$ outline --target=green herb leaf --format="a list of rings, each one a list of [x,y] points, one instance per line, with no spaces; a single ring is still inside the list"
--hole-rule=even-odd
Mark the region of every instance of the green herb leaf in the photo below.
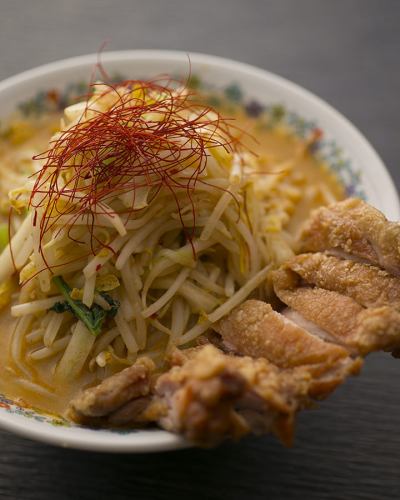
[[[107,302],[110,306],[110,310],[107,311],[108,316],[112,318],[116,315],[120,306],[120,304],[118,300],[114,300],[111,296],[106,293],[102,292],[100,292],[100,294]]]
[[[50,310],[60,314],[64,312],[73,312],[71,308],[67,302],[56,302],[50,309]]]
[[[78,319],[82,321],[91,333],[97,336],[101,333],[102,326],[108,317],[113,318],[117,312],[120,305],[119,302],[113,299],[107,294],[101,293],[102,297],[106,300],[111,307],[110,310],[106,311],[100,305],[94,304],[90,309],[80,300],[75,300],[70,297],[71,289],[62,277],[58,276],[53,277],[53,281],[65,298],[65,302],[57,302],[50,310],[60,313],[68,311],[75,315]]]

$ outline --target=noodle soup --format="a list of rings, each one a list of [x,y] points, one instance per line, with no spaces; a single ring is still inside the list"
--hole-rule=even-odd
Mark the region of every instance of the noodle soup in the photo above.
[[[96,384],[133,363],[142,355],[151,358],[162,372],[171,349],[193,346],[211,325],[248,297],[276,302],[268,273],[294,254],[294,242],[302,223],[313,208],[344,198],[344,188],[312,152],[319,131],[302,140],[283,126],[271,126],[249,117],[240,109],[210,109],[187,101],[187,90],[164,88],[153,82],[122,82],[118,88],[98,84],[90,101],[68,107],[64,113],[52,113],[37,120],[19,117],[8,125],[1,139],[1,199],[3,232],[11,205],[11,251],[6,248],[1,257],[1,310],[0,391],[14,399],[21,398],[27,403],[53,413],[64,414],[70,400],[83,388]],[[140,160],[134,155],[140,142]]]

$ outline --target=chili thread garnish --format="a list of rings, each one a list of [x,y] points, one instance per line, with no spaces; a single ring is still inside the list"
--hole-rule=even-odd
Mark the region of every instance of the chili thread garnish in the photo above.
[[[54,228],[63,216],[68,216],[68,222],[63,224],[71,229],[78,218],[84,216],[91,235],[91,252],[96,253],[100,247],[108,247],[94,236],[95,218],[100,215],[114,216],[126,214],[126,222],[133,212],[139,210],[134,206],[138,188],[149,188],[149,204],[163,188],[168,189],[175,201],[182,226],[187,240],[192,243],[195,227],[196,212],[193,194],[200,176],[205,170],[210,149],[220,147],[231,153],[239,152],[242,142],[233,132],[237,127],[227,119],[222,117],[215,109],[196,103],[191,92],[186,89],[176,90],[182,82],[155,80],[126,80],[115,85],[103,83],[101,92],[87,97],[86,106],[81,119],[65,130],[61,131],[51,142],[48,150],[33,158],[44,163],[36,175],[29,206],[35,211],[34,221],[40,209],[38,221],[40,226],[39,251],[46,263],[43,248],[45,235]],[[114,212],[108,205],[115,197],[126,193],[133,193],[131,205]],[[182,215],[182,197],[180,193],[186,194],[186,201],[191,205],[192,215],[191,232],[185,224]],[[107,110],[100,110],[97,102],[108,97],[114,101]],[[90,84],[94,89],[99,84]]]

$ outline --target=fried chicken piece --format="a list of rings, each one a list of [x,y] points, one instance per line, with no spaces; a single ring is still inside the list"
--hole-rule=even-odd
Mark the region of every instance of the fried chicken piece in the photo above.
[[[310,405],[313,398],[324,397],[343,381],[347,375],[358,372],[362,362],[347,358],[333,368],[324,364],[296,367],[292,369],[280,369],[265,359],[226,355],[211,345],[206,345],[189,355],[187,361],[170,369],[167,373],[161,375],[156,384],[156,395],[167,403],[168,413],[159,419],[159,424],[167,430],[181,434],[190,441],[202,445],[213,445],[227,438],[238,438],[247,433],[275,432],[285,444],[291,444],[294,419],[297,411]]]
[[[341,255],[348,254],[369,262],[385,269],[390,273],[396,276],[400,276],[400,224],[388,221],[381,212],[359,199],[350,198],[340,202],[315,210],[302,232],[300,239],[299,252],[317,252],[321,251],[336,252]]]
[[[155,366],[152,360],[144,357],[139,359],[135,364],[110,377],[107,378],[97,386],[87,389],[81,393],[71,401],[69,410],[71,418],[75,421],[81,423],[90,422],[94,419],[108,416],[133,400],[146,396],[150,393],[151,383],[151,376],[155,370]]]
[[[321,253],[297,255],[284,264],[284,268],[292,270],[307,284],[334,291],[352,298],[359,304],[366,307],[390,306],[400,310],[400,278],[393,276],[386,271],[375,266],[339,258]]]
[[[284,368],[317,363],[335,363],[338,359],[345,358],[349,355],[347,350],[337,345],[323,341],[283,315],[273,310],[270,304],[255,300],[247,300],[212,327],[221,335],[225,346],[234,352],[254,357],[264,357],[276,365]]]
[[[302,233],[300,241],[300,251],[315,252],[299,255],[286,262],[273,276],[274,288],[278,297],[294,311],[288,314],[300,325],[309,329],[314,324],[357,353],[364,355],[376,350],[398,351],[400,343],[400,224],[387,221],[383,214],[359,199],[350,199],[319,209],[314,212]]]
[[[364,355],[377,350],[392,350],[400,345],[400,313],[388,306],[374,307],[365,309],[352,298],[334,291],[317,287],[305,286],[300,276],[291,269],[289,263],[273,273],[274,289],[279,298],[287,305],[296,311],[307,320],[317,325],[330,334],[340,343],[351,349],[355,353]]]
[[[227,438],[238,438],[250,432],[258,433],[273,432],[286,444],[291,444],[295,415],[300,409],[310,406],[313,400],[324,398],[340,384],[348,375],[358,373],[362,361],[349,358],[341,358],[334,364],[320,363],[285,369],[280,369],[265,359],[227,355],[213,345],[209,344],[176,352],[171,357],[172,367],[158,378],[153,386],[148,380],[154,368],[147,359],[139,361],[131,367],[107,379],[94,388],[88,389],[71,403],[71,417],[77,422],[91,425],[136,426],[151,423],[157,423],[166,430],[180,434],[190,441],[202,446],[214,445]]]

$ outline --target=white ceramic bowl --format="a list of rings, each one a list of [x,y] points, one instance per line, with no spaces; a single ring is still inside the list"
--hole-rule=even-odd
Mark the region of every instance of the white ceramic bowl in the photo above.
[[[349,189],[349,193],[363,196],[372,204],[383,211],[390,219],[400,219],[400,208],[396,190],[386,169],[376,152],[356,128],[345,118],[326,103],[311,93],[284,79],[268,72],[248,65],[217,57],[199,54],[190,54],[191,73],[200,77],[204,85],[222,89],[233,99],[242,100],[245,105],[270,108],[279,105],[280,110],[285,109],[283,119],[302,135],[317,125],[324,133],[324,139],[320,145],[320,153],[343,180]],[[0,395],[0,427],[30,438],[67,447],[110,452],[142,452],[159,451],[184,447],[186,443],[181,438],[160,430],[146,430],[118,432],[60,425],[61,421],[28,408],[23,408]],[[69,84],[81,81],[89,81],[93,67],[97,59],[97,55],[88,55],[48,64],[12,77],[0,83],[0,119],[6,118],[19,104],[33,99],[33,103],[37,102],[38,93],[55,88],[62,92]],[[102,62],[109,74],[118,73],[130,79],[155,76],[162,73],[174,75],[187,75],[189,70],[188,55],[181,52],[151,51],[130,51],[110,52],[102,54]]]

